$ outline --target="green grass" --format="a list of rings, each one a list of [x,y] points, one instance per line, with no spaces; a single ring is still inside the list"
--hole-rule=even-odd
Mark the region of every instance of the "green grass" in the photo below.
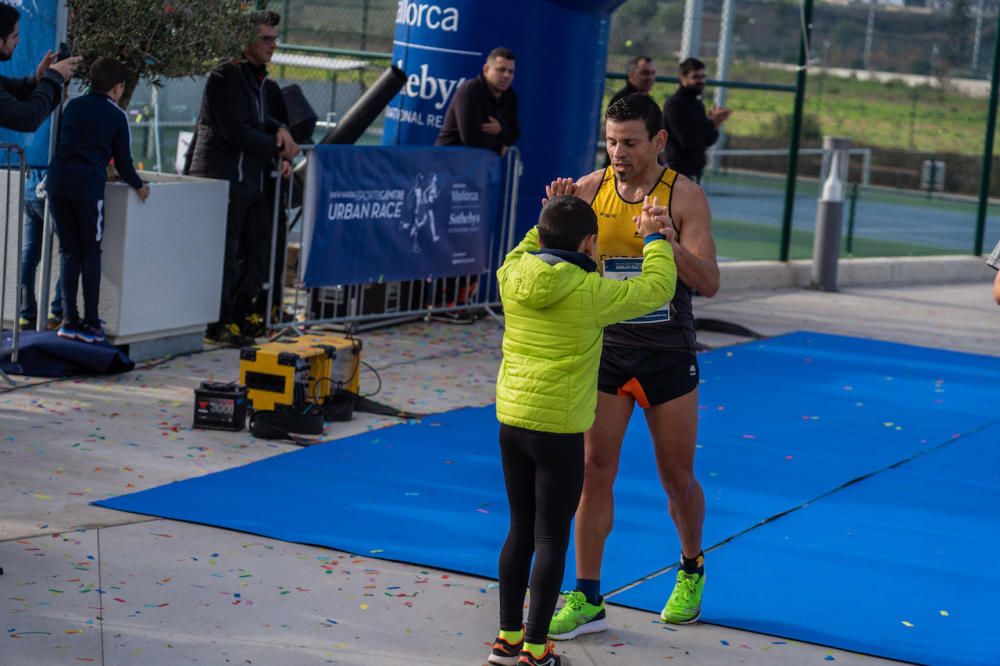
[[[913,151],[981,155],[988,105],[987,98],[974,98],[926,87],[916,88],[917,101],[914,107],[914,90],[899,82],[887,84],[814,75],[808,77],[804,113],[818,117],[821,134],[845,136],[858,145]],[[787,140],[787,124],[776,124],[776,119],[792,114],[794,93],[734,89],[729,91],[727,105],[735,111],[725,127],[730,135]],[[766,68],[752,63],[734,63],[729,78],[734,81],[795,84],[795,73]],[[658,83],[650,94],[661,102],[677,88],[674,84]],[[608,81],[604,104],[624,82]],[[709,89],[705,104],[711,107],[713,90]],[[1000,135],[993,148],[1000,154]],[[811,144],[818,144],[818,137],[812,137]]]
[[[779,256],[781,230],[779,226],[753,224],[727,219],[714,219],[713,224],[713,234],[716,240],[718,256],[729,259],[748,260],[777,260]],[[856,236],[854,240],[852,257],[921,256],[954,253],[948,250],[908,243],[872,239]],[[812,256],[814,234],[810,231],[793,229],[791,234],[790,259],[806,259]],[[848,257],[842,242],[841,257]]]

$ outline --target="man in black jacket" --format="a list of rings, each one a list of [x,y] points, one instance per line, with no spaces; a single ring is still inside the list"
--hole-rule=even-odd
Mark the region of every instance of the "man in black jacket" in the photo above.
[[[35,132],[60,102],[64,85],[74,73],[80,61],[79,57],[75,56],[56,62],[56,55],[49,50],[40,62],[33,76],[21,78],[9,78],[0,76],[0,127],[18,132]],[[19,42],[19,24],[20,14],[16,8],[8,4],[0,4],[0,61],[9,61]]]
[[[706,70],[703,62],[695,58],[688,58],[680,64],[680,85],[675,94],[666,100],[663,110],[664,129],[669,133],[665,153],[668,166],[695,181],[700,182],[706,159],[706,151],[718,138],[718,129],[731,115],[730,109],[714,107],[706,113],[702,97],[706,80]]]
[[[496,47],[488,55],[479,75],[462,83],[456,91],[446,113],[443,126],[435,142],[437,146],[463,145],[491,149],[502,157],[520,137],[517,96],[511,86],[515,75],[515,57],[512,51],[503,47]],[[473,297],[479,282],[473,275],[466,279],[448,278],[441,284],[443,304],[449,307],[467,304]],[[451,323],[472,323],[477,316],[466,311],[451,311],[442,314],[440,318]]]
[[[629,60],[626,72],[627,77],[626,85],[614,94],[609,103],[608,108],[619,100],[631,94],[638,93],[649,94],[655,82],[656,73],[651,57],[644,55],[640,55]]]
[[[513,52],[503,47],[497,47],[490,52],[480,74],[476,78],[465,81],[456,91],[446,113],[443,126],[434,145],[462,145],[487,148],[503,156],[509,147],[519,139],[520,135],[516,94],[511,86],[515,72],[515,58]]]
[[[268,102],[266,65],[270,62],[277,45],[280,16],[271,10],[252,14],[257,36],[245,49],[241,60],[224,65],[208,76],[190,160],[189,174],[228,180],[230,185],[222,290],[219,321],[209,326],[207,338],[239,346],[247,343],[246,334],[259,332],[255,304],[267,279],[270,256],[272,213],[266,194],[266,183],[279,159],[281,172],[287,176],[291,171],[291,160],[300,151],[284,123],[276,117]]]

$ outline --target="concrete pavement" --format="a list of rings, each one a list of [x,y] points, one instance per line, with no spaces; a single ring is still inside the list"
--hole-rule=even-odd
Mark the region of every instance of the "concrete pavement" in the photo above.
[[[7,571],[0,579],[0,662],[3,666],[83,664],[131,665],[220,664],[482,664],[496,630],[497,588],[492,581],[202,526],[156,519],[92,507],[90,501],[217,471],[293,450],[292,445],[256,440],[245,433],[191,431],[192,391],[203,379],[232,379],[238,368],[238,351],[219,349],[142,367],[121,376],[52,382],[20,379],[18,389],[0,394],[0,563]],[[794,289],[766,291],[726,289],[715,300],[695,299],[700,316],[736,322],[768,335],[806,329],[1000,356],[1000,310],[992,302],[989,282],[916,287],[852,288],[833,294]],[[421,322],[363,334],[366,361],[380,373],[383,389],[376,399],[410,410],[428,412],[492,403],[501,336],[495,324],[485,320],[467,328]],[[563,645],[563,652],[579,664],[744,664],[876,663],[883,660],[820,646],[703,624],[687,627],[662,626],[653,614],[613,606],[609,613],[610,631]],[[393,424],[394,419],[358,414],[351,423],[329,425],[331,439]],[[742,342],[740,338],[705,332],[701,340],[713,347]],[[375,375],[363,374],[362,390],[375,390]]]

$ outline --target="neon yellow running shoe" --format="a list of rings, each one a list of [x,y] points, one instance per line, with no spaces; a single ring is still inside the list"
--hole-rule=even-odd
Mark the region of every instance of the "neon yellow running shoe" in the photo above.
[[[689,574],[680,569],[678,573],[674,589],[660,615],[661,622],[677,624],[688,624],[696,622],[700,618],[702,596],[705,580],[704,574]]]
[[[586,596],[581,590],[564,593],[565,604],[550,621],[549,638],[556,640],[568,640],[582,634],[601,632],[607,630],[607,625],[604,599],[597,605],[593,605],[587,602]]]

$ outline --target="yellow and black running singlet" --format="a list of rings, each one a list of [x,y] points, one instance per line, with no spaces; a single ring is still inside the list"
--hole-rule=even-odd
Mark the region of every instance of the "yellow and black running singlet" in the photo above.
[[[631,201],[623,199],[619,193],[613,167],[605,168],[604,177],[591,205],[597,216],[599,225],[598,240],[599,267],[606,278],[623,279],[641,274],[643,239],[635,228],[633,217],[640,214],[643,200]],[[672,302],[649,314],[605,329],[605,344],[654,349],[695,351],[695,333],[690,289],[678,276],[676,292]],[[666,207],[671,216],[672,191],[678,173],[670,169],[664,169],[658,181],[647,194],[658,199],[658,204]]]

